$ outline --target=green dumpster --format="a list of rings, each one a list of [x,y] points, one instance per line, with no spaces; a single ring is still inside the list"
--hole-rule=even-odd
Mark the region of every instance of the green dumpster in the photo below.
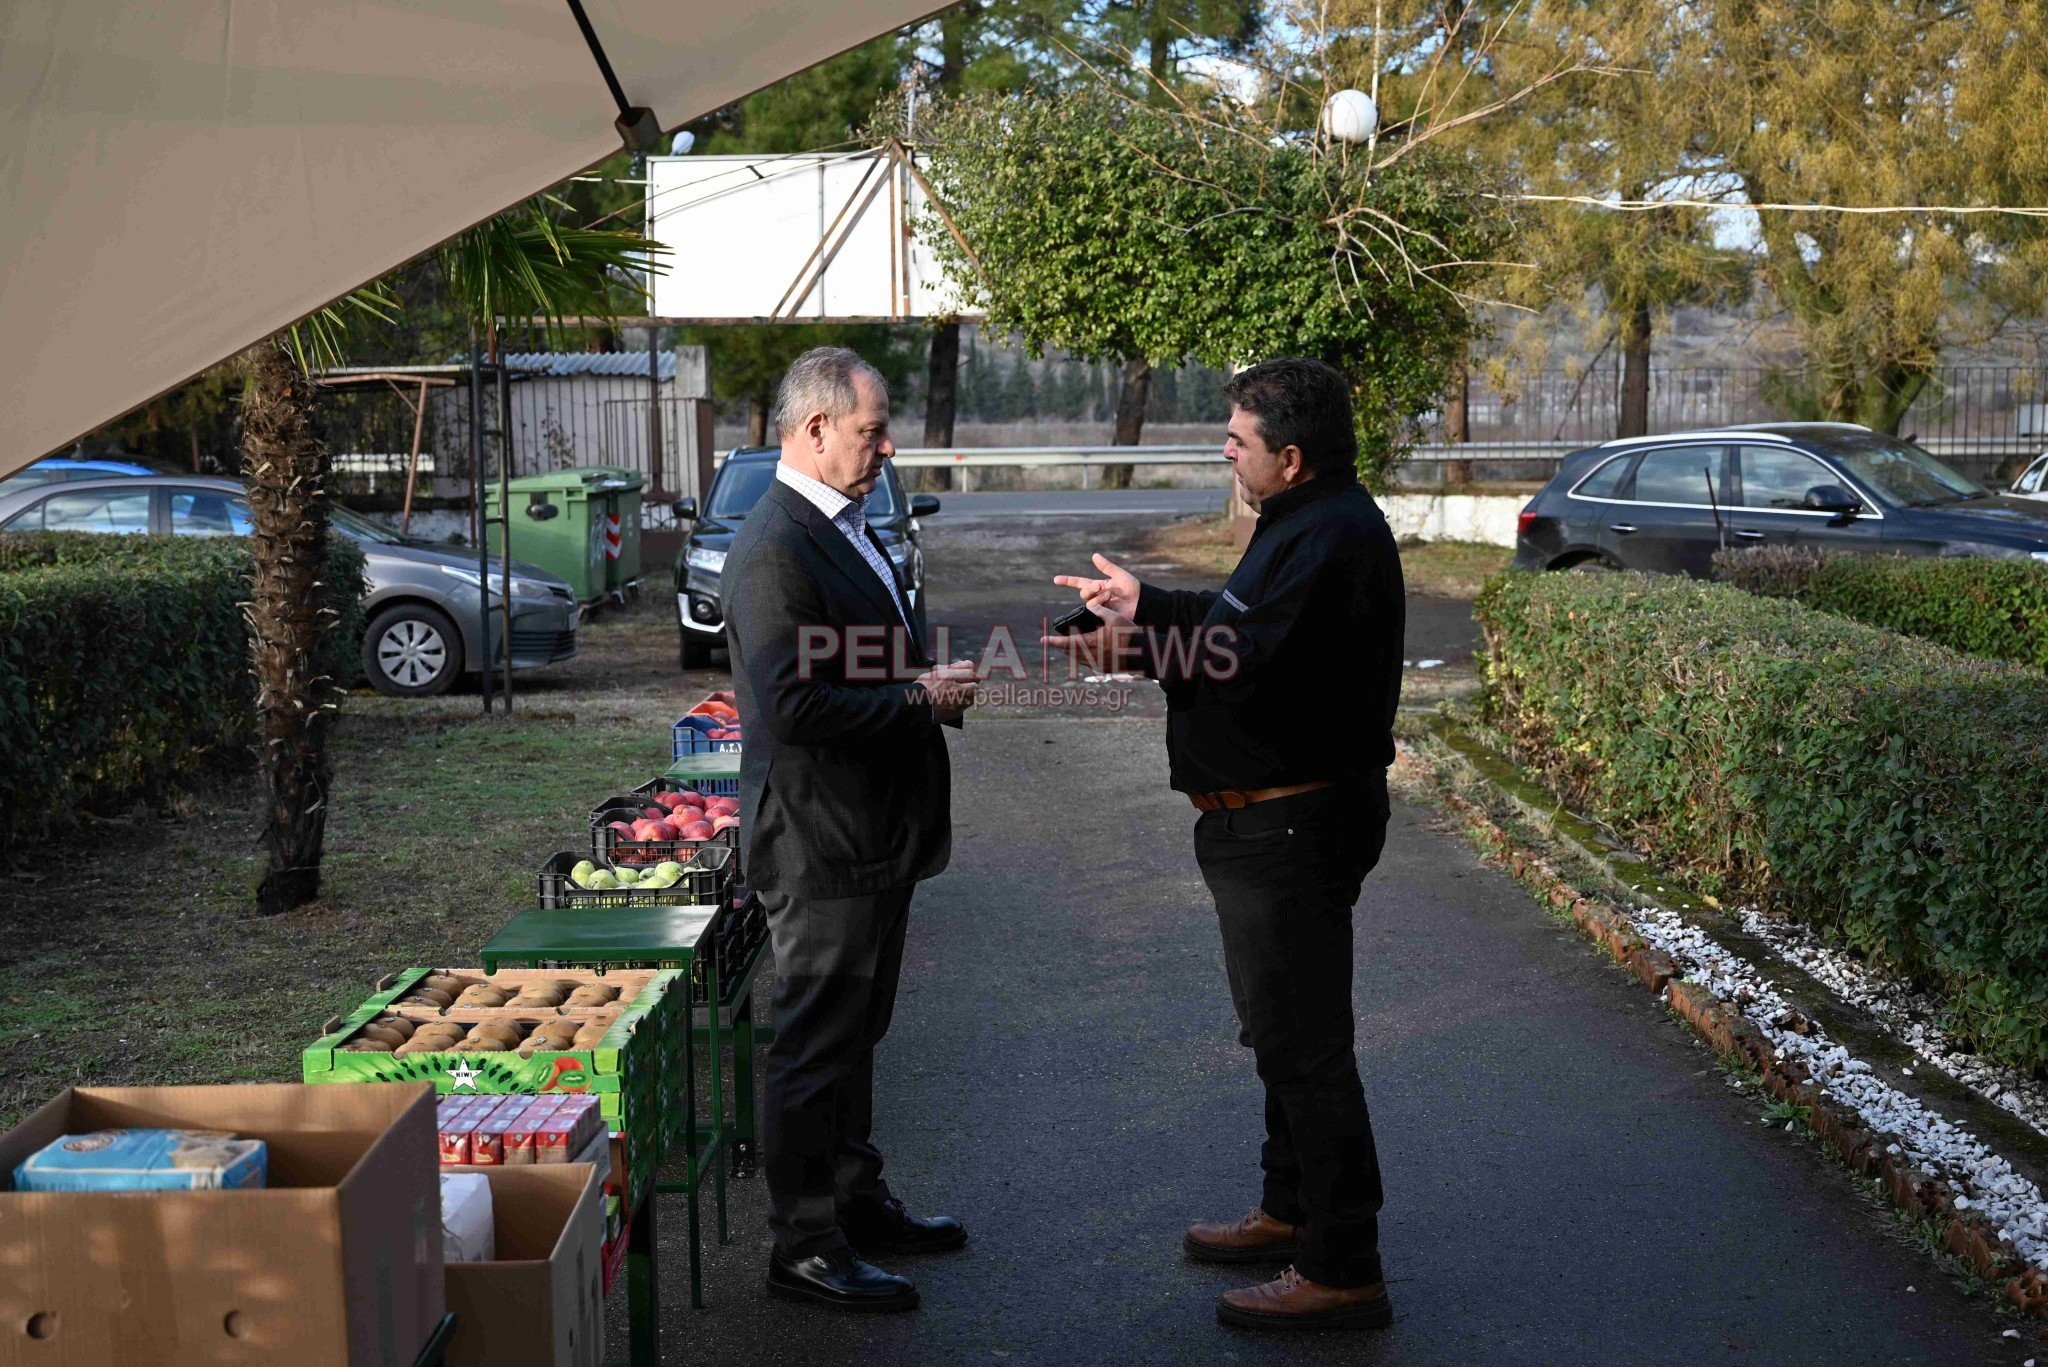
[[[645,476],[638,471],[621,467],[591,467],[609,477],[603,489],[606,501],[607,537],[606,588],[616,593],[641,578],[641,515]]]
[[[536,566],[569,582],[578,601],[588,602],[607,593],[606,521],[609,491],[616,481],[611,471],[591,466],[520,477],[509,481],[513,558]],[[492,524],[489,539],[493,551],[502,551],[499,529]]]

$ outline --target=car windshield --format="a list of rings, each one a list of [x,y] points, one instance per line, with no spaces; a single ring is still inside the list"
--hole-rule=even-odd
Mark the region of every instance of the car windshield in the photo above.
[[[750,458],[743,460],[729,459],[716,480],[706,516],[726,520],[742,520],[763,495],[774,480],[777,462],[773,459]],[[885,467],[882,479],[867,497],[866,508],[869,517],[891,517],[898,512],[894,471]]]
[[[1882,434],[1870,433],[1829,440],[1826,453],[1859,480],[1909,507],[1929,506],[1988,496],[1986,490],[1914,444]]]
[[[405,544],[406,539],[389,529],[347,509],[329,504],[329,517],[331,524],[351,539],[363,543],[392,545]]]

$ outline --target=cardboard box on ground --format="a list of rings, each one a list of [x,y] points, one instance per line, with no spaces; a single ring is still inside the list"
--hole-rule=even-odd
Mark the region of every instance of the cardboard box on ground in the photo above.
[[[68,1089],[0,1138],[0,1172],[8,1172],[58,1136],[118,1127],[212,1129],[263,1140],[270,1153],[265,1189],[132,1192],[0,1192],[0,1364],[95,1367],[110,1363],[187,1365],[285,1362],[294,1367],[409,1367],[445,1311],[434,1088],[421,1082],[341,1086],[271,1085]]]
[[[496,1260],[446,1265],[447,1306],[456,1315],[456,1330],[446,1359],[450,1367],[501,1367],[510,1363],[551,1363],[559,1367],[595,1367],[603,1361],[603,1294],[600,1248],[602,1200],[596,1168],[582,1164],[465,1170],[484,1175],[490,1184]]]

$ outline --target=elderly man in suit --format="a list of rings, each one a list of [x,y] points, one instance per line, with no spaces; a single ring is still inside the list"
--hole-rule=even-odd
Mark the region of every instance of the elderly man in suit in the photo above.
[[[748,729],[740,780],[746,875],[766,906],[778,973],[773,1005],[777,1035],[766,1067],[764,1150],[774,1246],[766,1281],[771,1294],[853,1310],[909,1310],[918,1304],[915,1285],[866,1261],[867,1256],[943,1251],[964,1245],[967,1233],[955,1219],[912,1216],[882,1178],[883,1159],[871,1140],[874,1054],[892,1019],[913,887],[945,869],[950,853],[950,774],[942,724],[958,725],[974,694],[972,666],[935,667],[924,644],[924,620],[864,519],[864,502],[891,454],[887,389],[879,373],[849,349],[817,348],[796,359],[782,381],[774,415],[782,446],[775,483],[749,514],[725,565],[728,634],[739,709]]]

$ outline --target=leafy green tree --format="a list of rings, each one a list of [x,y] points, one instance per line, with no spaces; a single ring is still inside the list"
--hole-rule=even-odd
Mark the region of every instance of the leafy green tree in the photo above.
[[[1504,237],[1506,223],[1464,162],[1421,149],[1368,177],[1364,166],[1299,137],[1278,139],[1231,101],[1155,107],[1096,86],[1054,97],[974,96],[937,107],[925,118],[935,182],[956,215],[980,268],[940,233],[937,249],[960,287],[981,297],[990,330],[1019,334],[1036,355],[1054,346],[1091,359],[1132,356],[1173,365],[1190,356],[1218,366],[1279,354],[1320,356],[1353,380],[1366,474],[1377,479],[1411,442],[1418,417],[1432,408],[1471,328],[1461,288]]]
[[[2040,113],[2048,82],[2048,9],[2033,0],[1870,0],[1849,12],[1796,0],[1708,0],[1686,8],[1663,89],[1681,113],[1704,178],[1717,177],[1744,202],[1870,209],[1915,205],[1909,214],[1759,209],[1765,276],[1802,335],[1817,397],[1831,415],[1892,432],[1928,383],[1943,344],[1988,340],[2016,318],[2034,318],[2048,302],[2048,236],[2040,219],[1966,209],[2040,204],[2048,158]]]
[[[878,324],[768,324],[725,326],[695,326],[679,329],[684,343],[706,346],[715,398],[725,403],[744,402],[747,406],[749,444],[762,445],[771,440],[766,424],[781,377],[795,357],[815,346],[842,346],[857,351],[882,372],[898,402],[918,353],[917,337],[901,328]]]

